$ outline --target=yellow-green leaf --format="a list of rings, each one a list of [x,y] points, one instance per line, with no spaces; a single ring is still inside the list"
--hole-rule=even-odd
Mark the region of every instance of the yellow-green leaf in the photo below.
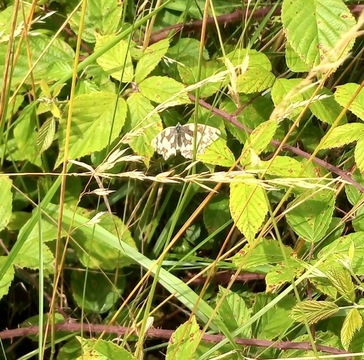
[[[190,101],[184,88],[183,84],[171,78],[164,76],[151,76],[143,81],[138,85],[140,92],[147,98],[155,103],[172,102],[176,105],[177,104],[189,103]]]
[[[294,232],[295,232],[306,241],[315,242],[321,240],[325,235],[331,222],[335,206],[335,194],[333,191],[324,189],[320,191],[312,190],[306,192],[296,197],[296,199],[289,204],[286,217],[288,223]]]
[[[362,138],[358,140],[356,145],[354,155],[356,163],[357,166],[361,173],[363,173],[364,171],[364,137],[362,137]]]
[[[361,329],[363,324],[363,320],[362,317],[359,312],[356,308],[352,308],[349,312],[346,317],[342,326],[340,336],[341,334],[341,341],[345,349],[348,350],[351,341],[353,337],[355,332]]]
[[[245,235],[248,241],[253,241],[257,232],[262,224],[268,211],[268,205],[265,191],[255,179],[251,176],[245,176],[247,177],[236,178],[241,181],[231,183],[230,188],[230,211],[235,224],[240,231]]]
[[[228,167],[232,166],[236,162],[233,154],[226,144],[226,141],[220,138],[207,147],[203,153],[197,155],[197,159],[205,163],[213,165],[218,165]]]
[[[97,92],[78,96],[74,99],[69,147],[68,152],[68,159],[75,159],[103,149],[118,136],[124,124],[126,116],[126,104],[125,100],[112,93],[102,92]],[[64,120],[61,124],[59,133],[60,153],[56,163],[56,167],[60,164],[63,159],[65,148],[66,130],[67,132],[66,123]]]
[[[354,42],[347,43],[342,40],[345,35],[355,24],[355,19],[347,7],[342,0],[297,0],[293,1],[283,1],[282,12],[282,19],[288,41],[292,48],[309,68],[319,65],[322,61],[334,62],[345,57],[352,47]]]
[[[288,156],[276,156],[268,161],[261,161],[259,164],[259,168],[265,170],[267,174],[282,177],[292,177],[290,178],[300,177],[304,176],[304,165],[300,162],[295,159]]]
[[[302,323],[306,320],[309,324],[313,324],[319,321],[327,318],[335,314],[339,311],[339,307],[335,303],[328,301],[321,301],[307,300],[309,301],[304,301],[296,305],[292,310],[290,316],[296,321]]]
[[[38,132],[37,145],[40,153],[44,152],[45,150],[49,148],[53,141],[55,136],[56,126],[55,120],[54,117],[49,117],[44,123],[41,127]]]
[[[277,127],[277,120],[270,120],[261,124],[255,129],[253,131],[245,143],[242,153],[240,161],[243,166],[249,165],[253,163],[253,166],[255,166],[254,161],[251,156],[252,152],[257,156],[266,149],[273,137],[276,131]]]
[[[192,316],[190,320],[183,324],[179,326],[175,332],[171,335],[167,349],[166,360],[185,359],[183,360],[195,359],[195,352],[200,342],[201,338],[201,332],[194,316]]]
[[[99,57],[96,60],[103,70],[115,79],[119,81],[126,82],[131,82],[133,79],[134,71],[130,53],[130,42],[123,40],[121,40],[114,46]],[[115,38],[115,35],[111,35],[103,36],[97,35],[96,40],[95,51],[105,46],[109,43]]]
[[[293,249],[288,246],[281,247],[279,243],[275,240],[267,239],[263,238],[258,241],[253,243],[255,245],[248,244],[236,254],[232,258],[232,263],[236,268],[240,268],[247,271],[254,272],[264,267],[264,271],[267,272],[272,268],[272,266],[285,260],[285,258],[289,258],[293,253]]]
[[[231,332],[235,331],[243,326],[250,319],[251,315],[251,311],[242,297],[230,290],[219,287],[219,292],[216,301],[217,304],[219,304],[218,313],[224,321],[227,326]],[[251,325],[240,332],[238,336],[247,338],[251,337],[252,331]]]
[[[154,107],[147,98],[140,93],[137,92],[130,95],[127,100],[128,110],[128,117],[126,126],[127,128],[127,133],[123,139],[125,143],[128,143],[135,153],[139,155],[144,156],[146,164],[149,164],[149,160],[153,155],[155,150],[151,144],[153,138],[158,135],[159,132],[163,130],[162,120],[157,112],[153,112]]]
[[[348,270],[342,268],[332,267],[329,269],[325,273],[330,281],[339,293],[343,296],[345,300],[353,304],[355,300],[355,288],[350,274]]]
[[[164,39],[148,47],[144,50],[141,58],[138,62],[135,71],[135,80],[137,84],[138,84],[147,77],[150,72],[156,67],[163,57],[167,51],[169,47],[169,39]]]
[[[354,83],[347,83],[336,88],[335,97],[336,101],[342,106],[345,107],[350,103],[349,110],[357,116],[364,121],[364,89],[362,88],[358,94],[354,97],[355,93],[359,90],[359,85]]]
[[[364,131],[364,124],[358,123],[350,123],[335,128],[329,135],[321,145],[320,148],[322,149],[326,149],[338,147],[351,143],[360,139]]]
[[[238,91],[243,93],[248,94],[257,92],[262,91],[272,86],[275,80],[275,77],[273,73],[267,70],[260,66],[255,66],[250,68],[244,73],[237,77],[237,87]]]
[[[13,281],[15,272],[13,266],[9,266],[4,275],[0,280],[0,299],[5,295],[7,294],[12,281]],[[5,256],[1,256],[0,259],[0,269],[4,265],[7,259],[7,257]]]
[[[9,222],[12,214],[12,205],[13,197],[11,189],[12,187],[12,180],[7,176],[5,175],[0,177],[0,187],[1,191],[0,192],[0,231],[4,229]]]

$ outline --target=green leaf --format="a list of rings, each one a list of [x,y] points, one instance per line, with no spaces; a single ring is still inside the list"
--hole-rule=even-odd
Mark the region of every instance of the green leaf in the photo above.
[[[103,149],[118,136],[124,124],[126,116],[126,104],[125,100],[121,98],[117,99],[115,94],[102,92],[79,95],[74,99],[69,147],[68,152],[68,159],[75,159]],[[66,124],[63,120],[59,133],[60,152],[55,167],[56,167],[63,161],[66,133]]]
[[[0,195],[0,231],[1,231],[6,227],[10,220],[12,213],[12,204],[13,198],[11,189],[12,187],[12,181],[8,176],[4,175],[3,174],[0,178],[0,190],[1,188]]]
[[[39,220],[28,235],[26,239],[14,260],[14,264],[22,268],[40,269],[40,259],[42,258],[43,265],[44,270],[50,273],[53,273],[54,267],[54,256],[51,250],[43,243],[57,239],[58,234],[56,222],[51,222],[45,217]],[[21,228],[18,235],[18,239],[23,237],[24,231],[27,228],[30,218]],[[62,230],[62,236],[66,236],[67,232]],[[43,242],[40,249],[39,241]],[[42,253],[40,258],[40,252]]]
[[[172,78],[159,76],[151,76],[140,83],[138,87],[140,91],[145,97],[154,102],[159,104],[165,102],[173,102],[174,105],[179,104],[189,103],[190,101],[188,97],[184,87],[182,83],[178,82]]]
[[[37,128],[36,120],[35,116],[34,107],[32,108],[29,104],[22,112],[19,117],[14,129],[14,139],[10,139],[10,140],[7,144],[7,149],[9,153],[7,159],[14,161],[18,160],[22,161],[27,160],[33,164],[41,167],[42,164],[37,145],[37,133],[35,129]]]
[[[262,153],[270,143],[276,131],[277,127],[277,120],[268,120],[257,127],[253,130],[245,144],[240,158],[240,162],[242,166],[254,165],[252,166],[256,168],[255,160],[254,158]]]
[[[243,125],[251,129],[255,129],[257,127],[262,123],[266,122],[273,110],[273,106],[271,101],[264,97],[258,97],[251,95],[240,95],[239,99],[241,103],[247,104],[244,111],[240,112],[235,104],[231,100],[227,99],[223,101],[220,109],[229,113],[239,113],[237,120]],[[228,122],[226,125],[229,131],[240,143],[245,144],[249,137],[248,133],[233,125]]]
[[[289,204],[286,217],[288,223],[294,232],[295,232],[306,241],[316,242],[322,239],[325,235],[330,225],[335,207],[335,194],[333,191],[324,189],[319,191],[315,190],[306,192],[296,197],[294,201]]]
[[[304,63],[311,68],[318,65],[322,62],[327,61],[332,63],[345,57],[352,48],[354,41],[348,43],[341,41],[355,24],[355,20],[349,10],[341,0],[296,0],[294,1],[283,1],[282,12],[282,19],[288,42]]]
[[[200,46],[200,41],[193,38],[181,37],[183,38],[179,38],[174,46],[170,47],[167,53],[168,57],[170,57],[174,59],[178,59],[178,63],[179,62],[186,64],[191,61],[191,58],[194,58],[197,63],[199,58]],[[202,54],[203,59],[207,60],[209,59],[209,55],[208,51],[204,47]]]
[[[189,85],[193,85],[205,79],[210,79],[199,87],[199,96],[205,98],[210,96],[216,93],[222,86],[227,85],[228,79],[225,75],[222,79],[218,74],[224,70],[223,66],[221,62],[216,60],[212,60],[208,61],[202,60],[200,72],[198,66],[198,62],[194,59],[190,59],[190,61],[177,65],[180,77],[185,84]],[[216,80],[213,79],[216,74]],[[195,94],[195,91],[190,91],[194,94]]]
[[[282,249],[277,240],[264,239],[263,238],[253,245],[248,244],[241,250],[232,258],[232,262],[237,268],[241,268],[243,270],[254,272],[258,270],[261,266],[265,266],[265,272],[268,272],[271,268],[270,264],[275,264],[279,263],[292,256],[293,252],[292,248],[288,246],[284,246],[285,257],[282,253]]]
[[[167,8],[179,12],[185,12],[189,16],[193,18],[202,19],[202,14],[201,10],[205,4],[205,0],[196,0],[190,4],[186,7],[186,2],[175,1],[169,2]],[[226,14],[227,12],[231,12],[235,9],[238,9],[241,4],[238,0],[231,0],[227,3],[226,0],[214,0],[213,11],[209,7],[208,12],[209,16],[216,16]]]
[[[207,164],[223,166],[228,167],[233,166],[235,162],[235,158],[233,154],[227,145],[225,141],[221,138],[218,139],[212,143],[212,144],[205,148],[204,153],[198,154],[196,158],[202,162]]]
[[[332,299],[336,299],[337,297],[337,291],[336,289],[327,278],[317,277],[314,277],[310,278],[310,281],[313,285],[319,292],[328,296],[332,298]]]
[[[122,19],[122,13],[123,7],[119,3],[112,0],[90,0],[87,5],[85,15],[79,10],[70,17],[70,25],[75,34],[78,34],[80,21],[82,15],[84,23],[83,30],[81,34],[83,41],[90,43],[95,43],[96,39],[94,34],[98,33],[102,35],[113,35],[120,27],[120,19]],[[70,7],[69,12],[75,9]],[[67,5],[73,2],[66,2]]]
[[[277,79],[272,89],[272,97],[275,104],[282,107],[284,115],[283,117],[287,117],[291,119],[295,118],[303,109],[310,100],[309,107],[310,111],[320,120],[329,124],[333,124],[342,111],[341,107],[335,100],[331,91],[326,88],[321,89],[317,91],[317,86],[309,85],[300,79]],[[341,123],[347,122],[345,115],[341,120]]]
[[[253,241],[257,232],[262,224],[268,211],[268,205],[265,190],[256,182],[255,184],[254,177],[248,176],[244,177],[236,178],[237,182],[230,183],[230,211],[235,224],[240,231],[242,232],[249,242]]]
[[[110,310],[120,298],[124,290],[126,282],[125,278],[120,273],[115,282],[116,277],[113,275],[107,275],[103,273],[98,273],[90,271],[86,273],[81,271],[73,271],[71,274],[71,284],[72,294],[76,304],[86,312],[90,312],[98,314],[102,314]]]
[[[38,132],[37,144],[39,153],[41,153],[48,149],[51,145],[55,137],[56,125],[56,123],[54,117],[50,117],[45,121],[41,127]]]
[[[200,54],[200,43],[198,40],[191,38],[179,38],[174,46],[170,47],[167,53],[167,59],[173,59],[173,61],[168,61],[168,65],[163,65],[169,75],[174,78],[177,78],[178,74],[178,63],[181,63],[187,66],[194,60],[197,64]],[[203,47],[202,54],[203,59],[208,60],[209,58],[209,54],[207,50]]]
[[[326,246],[317,254],[317,258],[323,257],[327,258],[326,262],[328,267],[331,263],[333,266],[337,266],[337,261],[344,261],[348,258],[350,249],[354,248],[353,255],[351,261],[351,267],[355,274],[360,274],[364,273],[364,266],[363,262],[364,254],[364,241],[363,243],[364,231],[357,231],[357,232],[344,236],[340,237],[334,241],[330,244]]]
[[[236,330],[250,319],[251,311],[247,306],[244,300],[237,294],[229,290],[219,287],[219,291],[218,295],[216,299],[216,303],[219,304],[218,313],[224,321],[229,330],[232,332]],[[250,338],[252,333],[251,325],[242,331],[238,336]]]
[[[356,217],[352,220],[352,225],[355,232],[364,231],[364,208],[362,205],[356,212],[354,216]]]
[[[272,70],[272,66],[268,57],[264,54],[255,50],[247,49],[238,49],[226,55],[234,67],[243,67],[242,71],[243,73],[237,76],[236,83],[238,92],[249,94],[264,90],[272,86],[275,80],[275,77],[271,71]]]
[[[304,97],[302,93],[302,88],[308,84],[304,85],[302,79],[277,79],[274,84],[271,91],[273,103],[278,107],[279,111],[279,118],[285,118],[294,119],[302,110],[304,106]]]
[[[346,185],[345,188],[345,193],[348,200],[351,205],[354,205],[360,201],[364,197],[363,193],[359,189],[352,185]],[[364,179],[360,171],[353,166],[354,162],[352,158],[352,161],[348,162],[345,167],[344,165],[344,170],[346,170],[350,169],[351,175],[352,178],[361,185],[364,186]],[[360,156],[359,159],[360,161]]]
[[[303,164],[295,159],[288,156],[276,156],[268,161],[263,161],[259,162],[259,169],[264,169],[267,174],[276,176],[281,177],[295,178],[304,176],[305,173],[304,168],[304,164]]]
[[[276,290],[281,288],[285,283],[290,283],[303,272],[304,268],[302,264],[298,261],[291,255],[291,257],[287,257],[287,261],[286,259],[278,264],[270,270],[266,276],[266,292],[272,292],[270,293],[276,292]]]
[[[57,239],[58,233],[56,224],[48,221],[44,218],[42,218],[33,228],[27,237],[26,243],[27,241],[35,243],[39,239],[39,235],[41,232],[43,242],[48,242]],[[67,236],[67,231],[64,229],[61,234],[63,237]],[[20,238],[22,235],[23,229],[20,229],[19,236]],[[29,220],[23,226],[25,229],[28,225],[26,224],[30,221]]]
[[[348,350],[350,344],[355,332],[361,329],[363,324],[363,320],[362,317],[359,312],[357,308],[351,308],[345,319],[340,333],[341,337],[341,341],[345,350]]]
[[[72,339],[68,341],[60,348],[58,353],[57,356],[57,360],[62,360],[77,359],[82,355],[82,351],[80,343],[76,337],[73,337]]]
[[[77,340],[80,342],[82,349],[82,354],[76,358],[74,357],[75,360],[83,360],[87,359],[92,360],[117,360],[121,359],[126,360],[136,360],[136,358],[125,349],[122,347],[110,341],[99,339],[87,339],[76,336]]]
[[[249,94],[262,91],[272,86],[276,78],[272,72],[268,70],[261,66],[253,66],[255,67],[250,67],[247,71],[237,77],[237,88],[238,92]]]
[[[262,315],[254,325],[255,329],[254,328],[255,337],[259,339],[273,340],[279,338],[284,330],[290,328],[294,322],[289,315],[291,310],[296,303],[296,299],[292,295],[288,294]],[[263,293],[255,294],[253,305],[252,313],[255,314],[266,307],[269,302],[273,301],[277,297],[270,294]]]
[[[93,224],[92,221],[75,229],[72,234],[75,240],[72,244],[75,251],[79,259],[84,266],[93,269],[113,270],[116,268],[120,268],[129,265],[130,263],[127,257],[120,252],[116,251],[113,247],[104,242],[99,242],[93,237],[88,235],[89,229],[86,228],[93,228]],[[106,214],[101,217],[98,224],[132,247],[137,248],[129,230],[125,224],[117,216],[110,214]],[[93,213],[85,209],[78,208],[76,212],[90,219]]]
[[[5,273],[3,277],[0,278],[0,298],[1,300],[3,296],[8,294],[8,291],[11,284],[14,278],[15,271],[13,266],[9,266]],[[8,258],[5,256],[0,256],[0,268],[2,268]]]
[[[93,228],[94,224],[90,221],[84,223],[76,228],[72,233],[72,237],[74,240],[71,244],[79,260],[86,267],[93,269],[113,270],[117,267],[121,267],[129,264],[123,256],[112,247],[105,243],[96,240],[88,234],[89,228]],[[39,227],[38,223],[31,231],[17,257],[16,264],[22,267],[34,267],[39,266]],[[114,233],[131,246],[135,247],[135,243],[128,229],[116,215],[104,215],[99,220],[99,224],[110,231],[110,233]],[[43,217],[40,227],[43,242],[51,241],[57,238],[57,224],[47,217]],[[52,269],[53,255],[48,248],[44,246],[43,250],[45,259],[44,263]],[[83,214],[89,221],[94,213],[82,208],[77,208],[77,214]],[[68,227],[64,227],[62,233],[62,237],[67,236]],[[20,230],[19,237],[24,231]],[[26,228],[27,224],[23,226]]]
[[[221,194],[216,194],[212,199],[204,208],[203,216],[204,224],[209,234],[210,234],[217,230],[217,229],[230,221],[229,206],[229,202],[225,195]]]
[[[321,99],[317,101],[313,101],[309,106],[312,113],[314,115],[320,120],[324,122],[329,124],[333,124],[338,117],[342,111],[342,107],[336,102],[331,91],[326,88],[322,88],[317,94],[317,96],[330,96]],[[313,94],[316,88],[308,89],[306,99],[309,99]],[[341,124],[348,122],[345,115],[341,120]]]
[[[188,321],[178,327],[176,331],[172,335],[169,341],[167,349],[166,360],[185,359],[183,360],[195,359],[195,351],[199,344],[201,340],[201,332],[194,316],[192,316]]]
[[[364,131],[364,124],[358,123],[350,123],[335,128],[333,129],[323,143],[321,144],[320,149],[326,149],[338,147],[351,143],[360,139]]]
[[[309,324],[314,324],[321,320],[325,319],[331,316],[336,314],[340,309],[335,303],[328,301],[321,301],[307,300],[309,301],[304,301],[294,306],[290,314],[291,318],[298,322],[304,323],[305,319]]]
[[[250,69],[255,67],[263,69],[267,71],[271,71],[272,67],[271,63],[268,57],[262,52],[256,50],[250,49],[246,49],[239,48],[226,55],[226,56],[231,62],[234,66],[238,66],[242,64],[246,61],[246,58],[248,58],[248,68]]]
[[[74,59],[74,51],[67,43],[57,38],[53,39],[37,32],[37,36],[29,36],[27,40],[27,46],[19,46],[19,40],[16,38],[14,44],[10,44],[15,49],[19,49],[19,53],[17,53],[16,65],[12,68],[11,81],[12,89],[18,85],[28,75],[25,81],[26,84],[33,84],[40,81],[49,82],[54,82],[62,78],[66,72],[71,72]],[[9,42],[2,42],[0,45],[0,73],[3,74],[5,73],[7,47],[9,46]],[[31,56],[33,65],[37,61],[41,54],[46,48],[47,50],[36,65],[29,77],[29,53]],[[0,79],[0,87],[3,87],[3,75]]]
[[[141,155],[145,157],[145,163],[148,164],[150,159],[154,153],[154,149],[152,145],[152,141],[163,129],[162,121],[158,113],[154,111],[154,108],[150,101],[140,93],[137,92],[130,95],[127,100],[128,108],[128,116],[125,130],[129,132],[123,137],[123,142],[129,144],[136,154]]]
[[[36,111],[37,115],[46,113],[47,112],[51,112],[52,116],[57,119],[61,118],[61,111],[57,97],[60,93],[62,89],[66,84],[60,84],[56,86],[52,94],[49,87],[47,83],[43,79],[40,83],[40,85],[42,92],[38,100],[39,103]]]
[[[164,39],[148,47],[144,50],[141,58],[138,62],[135,71],[135,80],[137,84],[144,80],[154,69],[162,59],[166,53],[169,47],[169,39]]]
[[[116,80],[123,82],[132,82],[134,74],[134,70],[130,53],[130,43],[124,40],[120,40],[117,44],[97,58],[97,62],[103,70]],[[96,51],[110,43],[114,40],[116,36],[111,35],[103,36],[97,35],[96,38],[95,51]]]
[[[20,34],[21,30],[24,26],[23,19],[29,17],[31,12],[31,7],[26,3],[21,3],[17,4],[17,12],[22,14],[22,16],[17,16],[15,25],[13,22],[14,21],[13,16],[15,10],[13,4],[7,3],[1,8],[0,15],[0,22],[1,26],[0,41],[3,42],[9,42],[10,33],[16,36]]]
[[[10,231],[19,231],[24,224],[28,221],[31,216],[32,215],[28,212],[24,211],[13,211],[9,223],[8,223],[6,228]]]
[[[308,72],[309,68],[307,64],[305,64],[298,54],[293,50],[291,45],[289,44],[291,43],[286,43],[286,50],[285,55],[286,63],[289,69],[293,72]]]
[[[187,37],[183,37],[178,39],[174,46],[170,47],[168,51],[168,56],[173,58],[177,58],[179,62],[185,63],[185,61],[189,61],[192,56],[197,61],[199,57],[200,47],[200,42],[196,39]],[[203,47],[202,56],[205,60],[209,60],[209,52]]]
[[[348,270],[342,268],[334,267],[330,267],[325,273],[329,280],[336,289],[343,297],[347,301],[354,304],[356,298],[355,291],[355,287],[352,280],[351,275]]]
[[[354,94],[358,91],[360,85],[353,83],[347,83],[336,88],[335,97],[336,101],[342,106],[345,107],[351,102],[350,107],[349,105],[349,110],[357,116],[364,121],[364,92],[363,87],[360,91],[354,98]]]
[[[361,137],[357,142],[356,146],[355,147],[354,155],[356,164],[361,173],[363,173],[364,171],[364,137]]]
[[[39,234],[36,239],[26,240],[19,252],[14,260],[14,265],[22,268],[39,269],[40,265],[40,260],[42,257],[42,265],[45,271],[52,273],[54,269],[53,265],[54,263],[54,256],[52,252],[49,247],[42,243],[40,249],[39,244]]]

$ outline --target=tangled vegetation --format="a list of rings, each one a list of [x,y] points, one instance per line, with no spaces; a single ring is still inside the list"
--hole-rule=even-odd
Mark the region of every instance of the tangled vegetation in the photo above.
[[[55,1],[1,1],[1,78],[0,275],[0,354],[3,359],[77,359],[81,358],[126,359],[159,358],[176,359],[267,359],[294,358],[317,359],[324,355],[364,356],[363,328],[364,217],[364,114],[363,41],[364,5],[359,1],[329,0],[232,1],[212,0],[119,1],[113,0]]]

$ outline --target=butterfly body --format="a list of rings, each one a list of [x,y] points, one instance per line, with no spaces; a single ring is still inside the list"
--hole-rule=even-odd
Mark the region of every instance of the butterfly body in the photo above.
[[[195,124],[189,123],[191,124],[181,125],[179,123],[175,126],[166,128],[152,140],[152,145],[157,153],[161,154],[166,161],[171,156],[176,155],[178,150],[182,156],[188,159],[192,159],[194,147],[196,147],[196,154],[200,154],[204,152],[206,147],[210,145],[219,138],[220,134],[219,130],[210,126],[199,124],[197,124],[196,139],[194,143],[194,136]]]

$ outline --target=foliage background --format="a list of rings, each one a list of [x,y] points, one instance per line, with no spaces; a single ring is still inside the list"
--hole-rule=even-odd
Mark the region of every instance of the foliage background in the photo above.
[[[251,2],[198,0],[153,2],[85,1],[1,2],[0,20],[1,114],[0,238],[1,354],[5,359],[48,358],[66,359],[100,355],[108,359],[153,357],[175,359],[204,359],[220,356],[231,358],[283,358],[354,353],[360,357],[364,352],[362,339],[363,211],[364,132],[363,49],[363,7],[362,1],[302,1]],[[207,124],[219,130],[222,136],[191,162],[179,155],[166,161],[153,153],[152,140],[166,127],[179,123]]]

